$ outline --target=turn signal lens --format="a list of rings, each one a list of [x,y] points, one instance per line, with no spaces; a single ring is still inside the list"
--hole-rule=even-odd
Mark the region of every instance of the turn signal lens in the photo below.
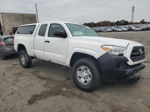
[[[117,46],[109,45],[108,45],[101,46],[102,49],[107,52],[111,54],[117,55],[124,54],[126,52],[126,48],[125,47]]]
[[[102,49],[105,51],[107,51],[112,50],[110,48],[102,46]]]

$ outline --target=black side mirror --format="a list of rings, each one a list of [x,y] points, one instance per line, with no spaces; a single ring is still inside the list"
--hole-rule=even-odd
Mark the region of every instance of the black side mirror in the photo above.
[[[66,38],[67,36],[66,32],[55,32],[54,35],[59,37]]]

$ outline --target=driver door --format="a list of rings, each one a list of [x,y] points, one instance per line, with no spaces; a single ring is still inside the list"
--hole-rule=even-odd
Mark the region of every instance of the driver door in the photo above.
[[[48,30],[48,34],[45,38],[45,56],[46,60],[61,64],[65,64],[66,54],[68,42],[68,38],[66,36],[66,38],[55,36],[55,33],[58,32],[65,32],[66,34],[65,27],[64,29],[63,25],[56,23],[51,23]]]

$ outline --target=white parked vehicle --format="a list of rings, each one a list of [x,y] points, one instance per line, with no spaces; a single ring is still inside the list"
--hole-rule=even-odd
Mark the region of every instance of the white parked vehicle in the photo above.
[[[81,25],[70,23],[60,22],[55,21],[51,22],[47,22],[34,24],[29,24],[20,26],[17,31],[15,35],[14,42],[14,49],[18,52],[19,56],[20,63],[22,67],[27,68],[31,67],[33,57],[36,58],[49,61],[63,65],[72,68],[72,75],[74,83],[81,89],[87,91],[94,90],[104,81],[124,80],[133,81],[137,80],[139,76],[134,74],[140,71],[146,67],[142,63],[144,62],[145,58],[144,46],[141,44],[133,41],[118,39],[102,37],[89,28]]]
[[[120,27],[118,26],[116,27],[114,27],[114,31],[121,32],[124,30]]]
[[[141,31],[142,29],[142,28],[136,25],[130,25],[130,26],[132,29],[132,31]]]

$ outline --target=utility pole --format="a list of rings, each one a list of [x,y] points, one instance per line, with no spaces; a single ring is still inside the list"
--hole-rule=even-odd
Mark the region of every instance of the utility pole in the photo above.
[[[39,23],[39,19],[38,14],[37,4],[35,3],[36,16],[37,23]]]
[[[132,6],[132,15],[131,22],[133,23],[134,22],[134,18],[135,6]]]

